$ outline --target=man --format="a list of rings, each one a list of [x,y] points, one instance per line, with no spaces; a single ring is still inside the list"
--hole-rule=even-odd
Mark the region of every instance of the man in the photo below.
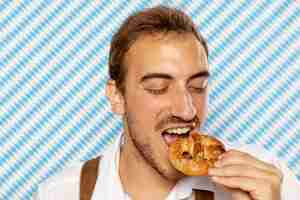
[[[138,13],[128,18],[123,24],[113,38],[110,51],[109,64],[110,79],[107,84],[106,92],[114,113],[122,115],[124,124],[124,132],[110,148],[98,160],[79,165],[66,170],[60,175],[49,180],[40,187],[36,199],[79,199],[132,200],[162,200],[205,199],[207,193],[198,191],[212,191],[215,200],[290,200],[299,198],[300,194],[296,180],[287,169],[272,157],[256,147],[226,144],[227,151],[220,157],[215,168],[211,168],[208,176],[186,177],[172,166],[168,158],[168,147],[180,133],[188,133],[201,127],[207,114],[207,104],[209,69],[208,62],[208,51],[205,41],[197,31],[190,18],[180,11],[166,7],[158,6]]]

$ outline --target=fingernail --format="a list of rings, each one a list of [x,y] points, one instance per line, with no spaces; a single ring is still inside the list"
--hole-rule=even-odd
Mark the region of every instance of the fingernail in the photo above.
[[[213,176],[210,178],[214,181],[217,181],[218,179],[218,177],[214,176]]]
[[[209,176],[210,175],[213,175],[215,171],[213,168],[210,168],[208,171]]]

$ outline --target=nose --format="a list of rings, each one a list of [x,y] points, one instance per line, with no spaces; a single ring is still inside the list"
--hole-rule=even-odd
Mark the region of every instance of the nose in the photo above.
[[[187,121],[193,120],[196,115],[196,108],[194,105],[192,95],[187,91],[180,91],[182,92],[177,91],[175,95],[174,93],[172,100],[171,98],[172,109],[172,113],[174,117],[175,116]]]

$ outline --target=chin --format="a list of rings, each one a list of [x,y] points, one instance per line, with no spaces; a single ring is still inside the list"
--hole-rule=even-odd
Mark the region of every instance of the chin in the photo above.
[[[185,175],[177,170],[169,164],[168,167],[164,168],[166,169],[160,170],[160,172],[159,173],[167,179],[171,181],[177,181],[184,177],[185,177]]]

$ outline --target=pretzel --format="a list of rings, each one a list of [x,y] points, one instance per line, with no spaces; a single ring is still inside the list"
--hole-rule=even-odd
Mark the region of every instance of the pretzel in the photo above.
[[[220,141],[213,137],[193,131],[188,137],[183,137],[179,138],[173,143],[171,145],[169,149],[169,158],[173,166],[178,170],[184,174],[190,176],[201,176],[208,175],[208,168],[213,167],[219,156],[220,155],[225,152],[224,146]]]

